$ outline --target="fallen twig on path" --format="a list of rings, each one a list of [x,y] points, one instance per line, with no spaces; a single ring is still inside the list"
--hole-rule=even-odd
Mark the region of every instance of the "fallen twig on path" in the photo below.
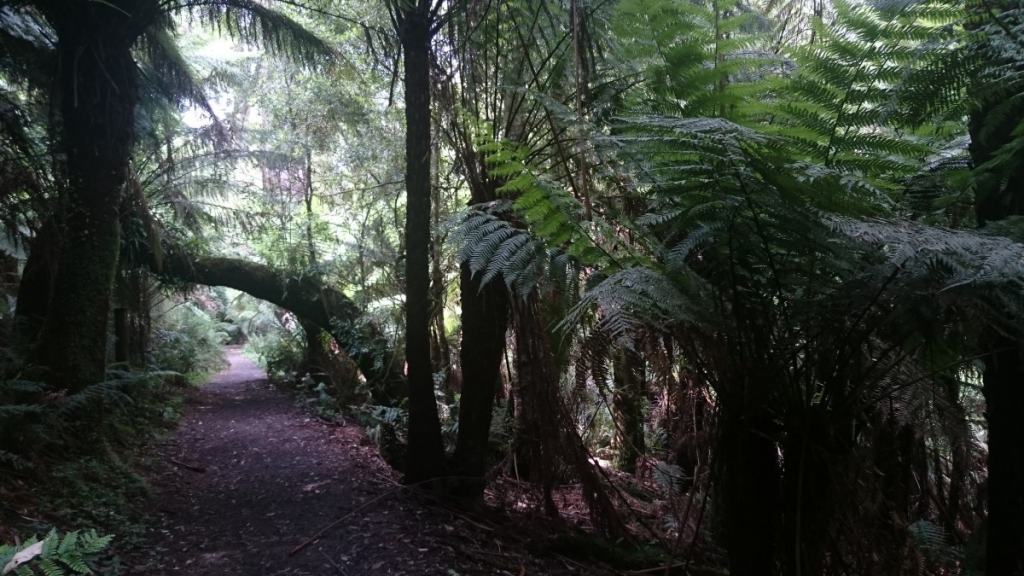
[[[472,479],[472,477],[460,476],[449,476],[443,477],[433,478],[407,485],[400,485],[364,503],[323,527],[312,536],[298,545],[289,552],[288,556],[293,556],[310,545],[316,542],[332,529],[338,526],[353,515],[382,500],[399,492],[420,486],[447,480],[461,480]]]
[[[198,466],[192,465],[173,459],[168,459],[169,462],[175,465],[197,473],[206,473],[206,468]]]

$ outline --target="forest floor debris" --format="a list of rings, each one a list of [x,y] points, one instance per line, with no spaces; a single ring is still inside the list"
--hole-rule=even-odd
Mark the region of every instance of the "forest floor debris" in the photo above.
[[[154,448],[157,452],[146,474],[153,489],[149,530],[138,546],[120,552],[128,573],[141,576],[176,575],[365,575],[587,574],[595,576],[615,573],[604,566],[535,553],[537,534],[521,533],[514,522],[494,522],[432,504],[406,490],[396,490],[395,473],[384,463],[359,427],[329,425],[301,411],[285,394],[271,387],[260,369],[235,348],[229,350],[230,367],[193,395],[175,437]],[[347,518],[296,554],[288,553],[346,514]],[[201,475],[174,463],[187,462],[206,471]]]

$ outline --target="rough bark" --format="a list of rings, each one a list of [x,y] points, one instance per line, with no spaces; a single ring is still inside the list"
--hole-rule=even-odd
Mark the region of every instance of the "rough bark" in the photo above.
[[[1011,336],[1004,330],[993,329],[982,339],[982,345],[987,354],[984,358],[983,391],[986,402],[988,453],[988,517],[986,555],[987,575],[1024,576],[1024,489],[1024,417],[1024,344],[1019,335]],[[998,174],[978,170],[975,174],[976,218],[979,226],[1012,216],[1024,214],[1024,163],[1018,161],[1017,166],[1007,166]],[[1023,118],[1000,118],[996,122],[989,114],[1002,104],[1002,92],[981,80],[974,88],[976,105],[969,122],[971,137],[970,151],[976,168],[991,160],[1001,147],[1013,139],[1013,131]],[[982,21],[1008,6],[1008,2],[996,2],[994,6],[983,3],[976,8]],[[985,59],[989,54],[981,52],[980,56]],[[999,62],[990,62],[990,66],[998,66]],[[1020,327],[1010,326],[1011,332]]]
[[[324,286],[313,277],[292,277],[264,265],[231,258],[190,258],[179,253],[167,253],[163,259],[162,274],[183,282],[234,288],[293,312],[301,318],[327,331],[355,363],[366,379],[376,402],[384,404],[394,404],[404,396],[405,381],[387,338],[376,325],[364,319],[361,310],[344,294],[332,288]]]
[[[430,61],[432,30],[431,1],[419,0],[414,3],[398,3],[395,14],[404,57],[404,83],[406,142],[406,221],[405,234],[406,256],[405,268],[406,294],[406,354],[409,398],[408,451],[405,477],[406,483],[416,483],[443,475],[444,451],[435,397],[430,355],[430,280],[431,130],[431,96]]]
[[[777,573],[775,538],[779,531],[778,521],[781,517],[780,486],[780,467],[777,443],[771,438],[773,425],[751,393],[750,398],[730,396],[728,402],[723,400],[719,429],[718,476],[717,485],[725,542],[729,555],[730,574],[737,576],[765,576]],[[735,405],[725,406],[727,402]]]
[[[528,468],[527,475],[542,485],[545,510],[552,516],[559,514],[552,496],[552,489],[558,478],[560,468],[572,473],[579,480],[594,528],[603,535],[621,537],[625,535],[625,529],[613,503],[609,496],[610,489],[600,474],[596,471],[590,455],[564,404],[559,387],[559,371],[553,343],[545,327],[548,323],[540,304],[542,298],[535,290],[526,300],[512,299],[511,307],[515,323],[516,363],[516,459]]]
[[[108,319],[120,244],[119,207],[128,176],[129,160],[135,138],[136,70],[130,49],[135,39],[130,13],[112,3],[74,2],[48,13],[57,33],[58,75],[63,146],[67,156],[68,186],[60,208],[61,251],[53,292],[60,296],[52,301],[39,351],[39,360],[50,367],[54,383],[73,391],[103,379],[105,370]]]
[[[460,275],[460,286],[462,297],[462,324],[463,336],[460,354],[463,379],[457,442],[454,458],[459,476],[468,479],[460,483],[459,494],[464,497],[475,498],[482,496],[485,483],[483,478],[487,469],[489,437],[495,396],[500,382],[500,367],[504,350],[508,319],[508,296],[503,282],[493,282],[482,288],[467,265],[462,265]]]
[[[634,350],[618,349],[613,358],[613,372],[614,386],[612,402],[613,416],[615,420],[614,445],[617,451],[616,465],[619,469],[629,473],[635,473],[637,459],[645,453],[644,422],[642,407],[645,391],[642,359]]]

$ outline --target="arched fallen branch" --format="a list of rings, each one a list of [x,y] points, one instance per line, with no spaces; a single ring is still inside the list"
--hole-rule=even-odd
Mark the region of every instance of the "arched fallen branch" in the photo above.
[[[154,267],[159,276],[186,283],[229,287],[277,305],[318,326],[328,332],[356,364],[366,379],[375,401],[379,403],[394,404],[407,393],[400,361],[395,357],[389,341],[376,324],[365,318],[361,310],[340,291],[322,284],[319,279],[309,276],[291,276],[265,265],[234,258],[216,257],[192,257],[180,251],[167,251]]]

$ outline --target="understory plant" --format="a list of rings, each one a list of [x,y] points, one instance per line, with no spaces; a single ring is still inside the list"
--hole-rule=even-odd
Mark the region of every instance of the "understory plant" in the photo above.
[[[109,535],[100,535],[93,531],[71,531],[62,535],[54,529],[41,540],[34,536],[19,545],[0,544],[0,574],[5,575],[12,574],[16,576],[69,576],[94,573],[101,556],[111,543],[113,537]]]

